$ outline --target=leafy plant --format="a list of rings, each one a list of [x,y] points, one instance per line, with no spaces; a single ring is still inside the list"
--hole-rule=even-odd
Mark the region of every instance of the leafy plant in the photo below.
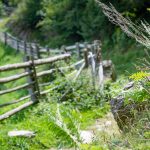
[[[80,136],[79,125],[79,124],[75,118],[72,114],[71,110],[63,107],[62,108],[60,104],[57,104],[57,107],[56,112],[52,113],[49,114],[49,120],[50,124],[49,126],[51,130],[52,130],[54,135],[58,138],[58,148],[64,147],[67,143],[68,146],[75,147],[79,147],[81,142]]]

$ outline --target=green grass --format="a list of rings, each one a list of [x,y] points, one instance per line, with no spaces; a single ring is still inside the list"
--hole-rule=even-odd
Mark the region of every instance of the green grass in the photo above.
[[[0,149],[5,150],[43,150],[57,147],[62,137],[57,137],[57,134],[54,134],[50,125],[51,123],[49,116],[56,108],[56,104],[52,102],[47,102],[46,99],[52,101],[56,101],[61,94],[58,94],[58,92],[52,92],[48,97],[44,97],[44,102],[39,103],[24,110],[4,121],[0,123]],[[128,46],[115,46],[109,51],[110,47],[105,45],[103,55],[105,59],[110,59],[110,57],[115,65],[115,67],[121,81],[117,85],[113,84],[110,89],[113,90],[114,89],[119,91],[121,88],[120,83],[124,82],[124,78],[136,71],[134,64],[138,62],[138,58],[145,58],[146,56],[143,50],[144,48],[138,45],[131,42]],[[108,136],[105,140],[105,134],[102,141],[102,135],[99,135],[99,140],[91,145],[83,145],[83,150],[89,149],[93,150],[108,149],[116,150],[125,149],[131,148],[141,150],[146,150],[150,147],[149,142],[145,136],[149,138],[149,132],[145,132],[141,135],[143,125],[141,121],[144,118],[149,118],[145,114],[138,119],[140,120],[136,120],[134,128],[131,133],[122,134],[122,137],[115,137],[110,140]],[[96,93],[93,90],[92,93],[88,91],[88,84],[75,92],[74,96],[71,92],[68,99],[70,104],[72,105],[72,112],[76,112],[74,108],[79,107],[81,110],[74,114],[78,121],[80,122],[82,130],[86,129],[94,123],[98,119],[103,117],[109,111],[109,107],[108,102],[101,106],[93,106],[90,108],[82,110],[84,103],[91,106]],[[15,50],[1,43],[0,44],[0,66],[13,63],[22,62],[23,56],[22,54],[16,54]],[[8,137],[8,132],[15,129],[20,130],[30,130],[36,132],[36,136],[32,138],[20,138],[22,137],[12,138]],[[27,91],[21,90],[22,91],[15,92],[8,95],[0,96],[0,104],[19,98],[27,94]],[[26,79],[22,79],[15,82],[0,85],[0,90],[4,90],[8,88],[23,84]],[[24,70],[14,71],[0,73],[0,77],[5,77],[15,74],[20,73]],[[21,104],[14,105],[1,109],[0,110],[1,114]],[[5,23],[8,21],[0,23],[1,32],[5,30]],[[58,79],[55,84],[60,84],[60,82],[65,81],[58,75]],[[69,87],[64,86],[61,92]],[[62,106],[64,107],[69,107],[68,102],[67,105]],[[50,88],[51,86],[45,87]],[[79,100],[82,96],[81,101]],[[123,78],[120,78],[121,75]]]
[[[24,55],[18,54],[16,54],[16,51],[8,46],[3,45],[5,44],[0,43],[0,65],[2,66],[3,65],[15,63],[22,61],[23,60],[22,56]]]
[[[144,50],[146,48],[137,43],[132,40],[128,39],[129,40],[122,39],[114,44],[114,43],[106,39],[103,44],[102,47],[102,53],[104,58],[102,59],[111,59],[115,66],[116,71],[119,76],[121,75],[126,76],[130,75],[135,72],[136,72],[136,68],[135,65],[140,63],[140,59],[147,58],[147,55]]]
[[[7,30],[6,25],[9,20],[9,18],[5,17],[0,19],[2,19],[0,22],[0,32],[3,32]]]
[[[48,149],[52,147],[57,147],[58,145],[58,141],[56,137],[53,133],[50,127],[49,112],[56,107],[53,103],[49,103],[45,102],[46,103],[41,103],[22,111],[8,119],[0,123],[0,128],[4,130],[0,130],[0,148],[3,150],[11,149],[12,150],[29,149],[33,150],[42,149]],[[0,66],[6,65],[7,64],[11,64],[19,62],[23,62],[22,61],[23,56],[21,54],[17,55],[16,56],[15,50],[7,46],[4,46],[4,44],[0,43]],[[92,110],[88,110],[83,112],[80,112],[80,117],[78,118],[81,123],[81,128],[84,129],[89,125],[90,125],[94,122],[96,118],[102,117],[107,111],[107,109],[103,108],[93,108]],[[31,130],[36,132],[36,136],[33,138],[11,138],[7,136],[8,132],[15,129],[22,130]],[[26,94],[26,91],[22,90],[24,91],[20,91],[6,95],[0,97],[0,102],[1,104],[5,102],[11,101],[11,99],[17,99],[22,96]],[[26,80],[22,79],[16,82],[0,85],[1,90],[2,90],[22,84]],[[14,71],[0,73],[0,77],[5,77],[22,72],[23,70],[18,71],[16,70]],[[0,110],[1,114],[21,104],[20,102],[20,104],[7,107]],[[57,84],[62,81],[58,79]],[[49,111],[44,111],[47,109]],[[60,75],[59,78],[61,78]]]
[[[27,149],[33,150],[40,149],[42,150],[47,149],[58,146],[57,140],[56,135],[54,135],[52,129],[51,131],[50,124],[51,122],[49,118],[50,111],[54,111],[56,107],[53,103],[41,103],[27,109],[18,113],[18,114],[11,117],[10,119],[6,120],[0,124],[0,128],[4,129],[0,131],[0,138],[1,148],[4,150],[10,149],[14,150]],[[99,118],[106,114],[106,109],[102,108],[104,109],[93,109],[89,110],[86,112],[80,112],[80,118],[78,114],[78,118],[81,123],[82,130],[83,129],[84,129],[95,121],[96,118]],[[11,138],[7,136],[8,132],[15,129],[20,130],[30,130],[36,132],[36,136],[32,138],[20,138],[22,137],[15,138]]]
[[[9,150],[7,149],[16,150],[44,150],[52,148],[58,147],[60,139],[62,143],[64,139],[60,135],[59,137],[52,131],[54,130],[51,126],[51,122],[50,115],[55,112],[56,106],[54,103],[44,102],[45,103],[40,103],[27,109],[22,111],[8,119],[0,123],[0,128],[4,130],[0,130],[0,144],[2,150]],[[97,140],[93,143],[91,145],[85,144],[82,145],[83,150],[107,150],[111,149],[114,150],[118,150],[122,149],[125,150],[132,149],[145,150],[149,149],[150,144],[148,139],[149,135],[145,130],[143,134],[141,131],[146,129],[146,121],[141,121],[147,118],[146,114],[140,114],[143,116],[138,116],[136,121],[134,123],[133,129],[129,132],[121,134],[121,136],[116,136],[110,137],[104,134],[98,134]],[[79,121],[82,130],[86,130],[87,128],[95,123],[97,119],[104,117],[108,110],[108,106],[102,108],[96,107],[90,110],[85,111],[81,111],[77,113],[75,109],[71,110],[75,116],[74,117]],[[7,136],[8,132],[14,130],[28,130],[36,132],[36,136],[31,138],[15,137],[11,138]],[[66,107],[64,104],[62,107]],[[147,138],[144,136],[147,135]]]
[[[16,54],[16,51],[8,46],[3,45],[5,44],[0,43],[0,66],[6,65],[9,64],[18,63],[23,61],[23,55],[21,54]],[[22,90],[18,91],[8,94],[1,96],[0,97],[0,104],[3,104],[5,102],[10,102],[10,101],[19,99],[21,97],[26,95],[27,93],[27,91],[25,90]],[[2,84],[0,86],[0,90],[4,90],[18,86],[24,84],[26,82],[25,78],[21,78],[23,79],[19,79],[19,80],[8,83]],[[8,77],[14,75],[24,72],[24,70],[20,69],[21,70],[17,70],[2,72],[0,72],[0,78]],[[2,109],[1,107],[0,112],[1,113],[3,113],[13,108],[18,105],[13,105],[10,107],[6,107]]]

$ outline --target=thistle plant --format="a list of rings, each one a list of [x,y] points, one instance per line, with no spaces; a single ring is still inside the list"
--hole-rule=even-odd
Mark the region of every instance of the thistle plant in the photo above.
[[[95,0],[102,9],[103,13],[107,16],[110,21],[111,22],[116,25],[120,27],[129,37],[133,38],[138,42],[143,45],[147,48],[150,49],[150,25],[149,23],[145,21],[141,21],[141,23],[137,24],[133,23],[130,18],[126,18],[114,8],[115,7],[111,4],[108,6],[100,1],[99,0]],[[142,62],[141,60],[139,66],[136,66],[138,70],[143,70],[128,77],[134,81],[138,81],[140,86],[146,90],[148,94],[150,93],[149,90],[149,79],[150,73],[149,75],[150,63],[150,56],[147,50],[145,50],[146,53],[148,57],[148,59],[143,58]]]
[[[141,23],[137,25],[130,20],[130,18],[126,18],[122,16],[122,14],[117,11],[111,3],[110,6],[107,6],[107,5],[103,3],[98,0],[95,0],[102,9],[104,14],[105,14],[112,23],[117,25],[120,26],[121,29],[130,37],[134,38],[135,40],[149,49],[150,49],[150,24],[145,21],[141,21]]]
[[[61,148],[67,145],[67,146],[72,147],[76,147],[74,148],[79,149],[80,147],[81,141],[79,128],[80,128],[79,124],[73,115],[70,109],[68,108],[69,109],[62,107],[58,102],[56,111],[52,113],[52,111],[49,115],[50,127],[53,132],[55,136],[56,137],[60,137],[57,139],[61,139],[58,142],[58,148]]]

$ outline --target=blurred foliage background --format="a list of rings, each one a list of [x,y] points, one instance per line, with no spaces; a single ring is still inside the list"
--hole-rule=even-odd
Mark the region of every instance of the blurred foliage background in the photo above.
[[[74,42],[92,41],[97,39],[102,41],[103,45],[102,50],[104,51],[103,54],[106,59],[111,58],[118,68],[119,72],[125,71],[128,67],[131,72],[133,71],[133,65],[131,68],[131,63],[135,62],[137,57],[146,57],[143,50],[144,48],[138,44],[133,40],[128,38],[121,30],[120,28],[110,23],[103,13],[102,10],[94,0],[2,0],[3,5],[15,8],[7,24],[8,30],[16,36],[22,39],[30,41],[37,41],[41,43],[41,45],[47,45],[51,47],[58,47],[62,45],[68,45],[76,43]],[[103,0],[101,1],[107,4],[111,3],[123,16],[128,17],[132,20],[138,24],[141,20],[145,20],[149,22],[150,18],[150,0]],[[121,64],[120,67],[118,64]]]

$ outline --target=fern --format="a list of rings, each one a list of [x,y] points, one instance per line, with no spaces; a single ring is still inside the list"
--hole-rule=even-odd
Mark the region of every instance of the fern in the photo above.
[[[67,145],[67,146],[79,148],[80,146],[81,141],[79,131],[79,126],[77,122],[73,117],[71,113],[72,112],[68,110],[70,109],[63,109],[65,108],[61,107],[61,112],[60,110],[60,104],[57,104],[57,107],[56,112],[52,113],[50,113],[49,118],[50,124],[50,128],[55,136],[55,137],[59,137],[58,142],[59,142],[58,147],[63,147]],[[66,119],[69,119],[69,126],[66,120],[65,121],[64,116],[65,116],[69,117]]]

